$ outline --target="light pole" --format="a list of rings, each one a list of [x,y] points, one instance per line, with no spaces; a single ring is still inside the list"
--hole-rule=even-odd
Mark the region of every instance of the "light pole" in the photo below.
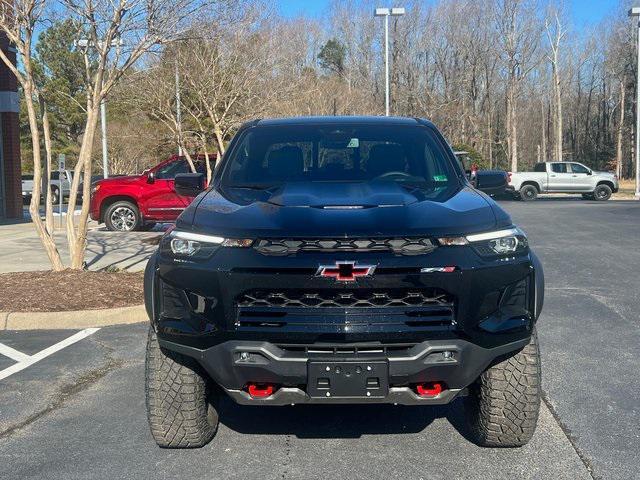
[[[390,101],[389,72],[389,54],[388,49],[389,37],[388,28],[389,16],[401,16],[405,14],[405,8],[396,7],[392,8],[376,8],[373,16],[379,16],[384,17],[384,25],[385,39],[384,43],[385,71],[385,115],[388,117],[390,113],[389,108]]]
[[[108,178],[108,159],[107,138],[106,115],[106,108],[105,99],[102,99],[100,103],[101,126],[102,142],[103,171],[103,178]]]
[[[640,200],[640,17],[640,7],[634,7],[629,10],[629,16],[638,20],[637,31],[638,29],[637,50],[636,95],[636,120],[635,143],[635,167],[636,165],[635,180],[636,185],[635,192],[635,198]]]
[[[108,158],[107,137],[106,114],[106,103],[104,97],[100,103],[101,134],[102,138],[103,175],[103,179],[108,177]],[[84,38],[76,41],[74,45],[84,48],[94,47],[93,42],[88,39]],[[118,38],[111,41],[111,47],[118,47],[123,44],[122,40]]]

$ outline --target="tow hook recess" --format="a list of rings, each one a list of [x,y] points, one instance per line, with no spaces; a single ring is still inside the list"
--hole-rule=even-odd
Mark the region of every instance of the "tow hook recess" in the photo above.
[[[416,393],[421,397],[429,398],[438,396],[441,393],[446,389],[446,385],[442,382],[424,382],[416,385]]]
[[[254,398],[265,398],[270,396],[274,393],[276,389],[273,384],[263,383],[247,383],[247,390],[250,396]]]

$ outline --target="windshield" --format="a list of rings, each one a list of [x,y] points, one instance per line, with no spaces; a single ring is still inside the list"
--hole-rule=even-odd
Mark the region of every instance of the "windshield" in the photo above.
[[[279,187],[286,183],[299,182],[392,182],[434,190],[445,189],[457,184],[456,174],[442,146],[431,129],[423,126],[391,125],[295,125],[261,126],[248,130],[231,153],[223,172],[221,183],[223,187],[255,189]]]

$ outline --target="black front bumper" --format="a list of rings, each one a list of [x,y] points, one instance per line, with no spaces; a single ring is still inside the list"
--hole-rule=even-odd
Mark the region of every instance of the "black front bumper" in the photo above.
[[[194,358],[201,364],[214,381],[226,391],[228,395],[241,404],[284,405],[302,403],[392,403],[408,405],[431,404],[444,404],[453,400],[485,370],[494,359],[524,347],[528,338],[489,349],[483,348],[464,340],[441,340],[425,341],[406,349],[389,352],[376,344],[335,346],[317,345],[314,350],[292,351],[267,342],[228,341],[203,350],[160,339],[160,343],[163,347]],[[338,363],[362,366],[362,375],[366,375],[366,369],[369,364],[382,363],[388,365],[388,377],[380,380],[388,386],[382,395],[366,396],[349,396],[331,395],[331,388],[327,389],[328,395],[313,395],[315,385],[309,384],[309,367],[312,362],[329,365]],[[432,397],[417,396],[414,387],[417,383],[443,381],[447,388],[441,393]],[[272,395],[264,398],[251,397],[245,388],[248,383],[267,383],[276,385],[277,389]],[[352,353],[341,353],[351,349]]]
[[[408,257],[374,254],[309,254],[285,258],[265,257],[253,251],[237,249],[198,264],[179,264],[155,255],[150,261],[145,274],[145,304],[162,347],[196,358],[214,381],[239,403],[264,404],[370,402],[374,403],[433,404],[447,403],[465,390],[496,358],[516,351],[527,344],[543,304],[544,282],[541,265],[533,253],[506,260],[485,261],[469,249],[440,249],[427,255]],[[431,292],[447,292],[446,302],[417,306],[354,306],[319,308],[296,305],[243,306],[238,300],[246,293],[258,289],[281,292],[308,291],[343,294],[383,291]],[[388,365],[383,396],[349,398],[342,396],[320,397],[309,394],[316,387],[309,384],[310,362],[358,362],[381,362]],[[347,259],[378,264],[377,274],[354,285],[344,285],[313,276],[318,264]],[[414,392],[415,384],[432,381],[445,382],[447,389],[436,397],[422,398]],[[249,382],[275,384],[279,389],[268,398],[253,398],[244,390]],[[451,273],[425,273],[421,268],[456,264],[456,271]]]

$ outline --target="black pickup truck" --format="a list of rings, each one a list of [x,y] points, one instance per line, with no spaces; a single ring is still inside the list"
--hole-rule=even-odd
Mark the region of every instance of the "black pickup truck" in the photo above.
[[[542,307],[544,291],[543,271],[524,234],[489,196],[473,188],[448,144],[432,123],[421,119],[377,117],[310,117],[251,121],[242,127],[230,144],[206,191],[202,174],[176,175],[175,187],[179,194],[197,196],[162,239],[145,272],[145,302],[151,322],[146,356],[146,396],[149,422],[154,439],[162,447],[199,447],[210,441],[218,429],[217,399],[224,394],[245,405],[380,403],[422,406],[445,404],[461,396],[471,435],[479,445],[517,447],[527,443],[535,431],[541,395],[540,359],[535,326]]]

